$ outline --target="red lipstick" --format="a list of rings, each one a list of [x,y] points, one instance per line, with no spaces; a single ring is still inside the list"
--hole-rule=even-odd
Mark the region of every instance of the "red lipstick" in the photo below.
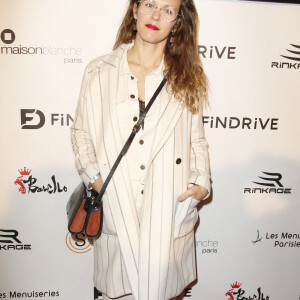
[[[145,26],[150,29],[155,30],[159,30],[159,28],[154,25],[150,24],[146,24]]]

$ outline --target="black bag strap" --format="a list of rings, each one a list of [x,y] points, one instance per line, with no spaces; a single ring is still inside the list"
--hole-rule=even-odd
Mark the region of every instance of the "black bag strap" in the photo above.
[[[161,91],[166,82],[166,81],[165,77],[160,84],[147,105],[145,109],[141,114],[139,119],[135,125],[134,126],[131,133],[123,147],[121,151],[111,169],[109,174],[106,179],[98,195],[96,200],[94,202],[94,207],[99,207],[101,200],[108,185],[114,173],[122,158],[127,152],[135,136],[140,129],[141,125],[147,114],[150,108]]]

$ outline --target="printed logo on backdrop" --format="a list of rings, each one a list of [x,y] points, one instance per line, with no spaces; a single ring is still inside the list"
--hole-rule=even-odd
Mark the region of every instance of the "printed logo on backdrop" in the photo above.
[[[276,61],[271,63],[271,68],[280,69],[300,69],[300,45],[292,44],[290,44],[285,53],[279,55],[285,59],[284,61]]]
[[[28,250],[31,250],[31,244],[23,244],[21,240],[20,241],[19,233],[17,230],[9,229],[0,229],[0,251]]]
[[[49,179],[49,183],[45,184],[41,184],[37,181],[39,180],[31,174],[32,170],[25,167],[23,168],[25,169],[18,170],[20,175],[21,176],[18,176],[14,182],[14,184],[18,187],[18,191],[22,194],[38,193],[42,192],[52,194],[58,193],[67,192],[67,187],[58,182],[54,174]]]
[[[73,118],[68,114],[56,113],[52,113],[48,115],[50,116],[46,118],[45,114],[40,110],[36,109],[21,109],[20,111],[21,123],[21,129],[38,129],[42,128],[45,124],[49,124],[51,126],[69,126],[73,123]]]
[[[54,291],[50,290],[46,291],[34,291],[35,290],[31,291],[11,291],[8,293],[0,293],[0,299],[5,299],[8,295],[10,299],[13,298],[45,298],[49,299],[50,297],[53,298],[58,297],[60,296],[59,291]]]
[[[262,291],[261,287],[257,288],[257,292],[256,290],[252,295],[247,292],[242,288],[241,289],[242,283],[238,283],[237,281],[234,283],[229,285],[232,287],[225,293],[225,296],[230,297],[225,299],[230,300],[254,300],[252,299],[259,300],[268,300],[270,299],[268,295],[264,295],[264,294]]]
[[[68,232],[66,236],[66,244],[70,251],[80,254],[86,253],[90,251],[92,249],[92,245],[85,235],[83,234],[72,235]]]
[[[15,33],[10,29],[6,29],[1,32],[1,38],[2,42],[6,44],[10,44],[14,42],[15,38]]]
[[[192,289],[190,288],[186,288],[184,292],[184,298],[188,297],[192,297],[192,293],[191,295]]]
[[[214,129],[227,129],[258,130],[278,130],[278,125],[279,119],[274,117],[265,118],[255,117],[233,117],[207,116],[203,116],[203,120],[204,126]]]
[[[292,190],[292,188],[288,187],[284,187],[282,183],[282,175],[281,173],[277,173],[265,172],[261,172],[265,175],[263,176],[258,176],[259,180],[255,181],[251,181],[257,186],[253,187],[248,187],[244,188],[244,193],[249,193],[251,194],[260,193],[271,194],[269,193],[286,194],[291,194]]]
[[[75,48],[70,45],[62,47],[57,47],[50,45],[44,45],[36,46],[20,44],[20,41],[18,44],[14,44],[16,38],[16,34],[13,30],[9,29],[4,29],[1,33],[1,41],[6,45],[1,45],[0,50],[1,55],[36,55],[59,56],[64,56],[63,60],[64,64],[71,64],[82,63],[82,59],[80,58],[82,55],[82,48]]]
[[[263,233],[258,230],[257,231],[257,235],[255,240],[252,240],[252,243],[255,245],[259,243],[267,243],[271,245],[272,247],[277,248],[300,248],[300,233],[290,232],[267,232]]]
[[[214,254],[218,253],[219,247],[219,243],[217,240],[213,240],[207,239],[209,240],[205,240],[195,241],[195,245],[198,249],[199,247],[202,254]]]
[[[201,58],[208,59],[213,59],[232,60],[236,59],[236,47],[234,46],[212,46],[198,45],[199,55],[200,53]]]

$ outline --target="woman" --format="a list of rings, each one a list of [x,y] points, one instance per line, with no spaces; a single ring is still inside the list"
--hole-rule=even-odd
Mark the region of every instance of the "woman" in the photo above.
[[[208,196],[210,188],[207,145],[203,130],[201,105],[206,99],[206,90],[207,84],[198,53],[197,32],[198,18],[193,0],[130,0],[129,6],[118,34],[114,52],[94,60],[86,67],[74,122],[71,129],[71,137],[78,171],[86,186],[99,192],[101,187],[140,113],[147,104],[163,78],[167,78],[167,83],[153,104],[126,155],[122,160],[106,190],[103,200],[104,219],[102,235],[94,243],[95,266],[94,271],[94,283],[105,299],[116,298],[124,299],[155,300],[171,299],[179,295],[187,285],[196,279],[196,271],[194,237],[194,226],[198,218],[196,207],[200,200]]]

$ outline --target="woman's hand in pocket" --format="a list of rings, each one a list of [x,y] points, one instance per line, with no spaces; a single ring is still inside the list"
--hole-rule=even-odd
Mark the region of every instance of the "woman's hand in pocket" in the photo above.
[[[207,195],[208,191],[207,189],[201,186],[194,184],[196,185],[194,185],[183,193],[183,194],[178,197],[178,201],[181,202],[185,200],[189,197],[191,197],[199,201],[200,201]]]

